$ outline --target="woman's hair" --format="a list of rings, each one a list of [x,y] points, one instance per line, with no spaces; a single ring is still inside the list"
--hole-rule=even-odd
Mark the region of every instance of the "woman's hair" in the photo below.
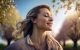
[[[32,20],[36,19],[38,14],[40,13],[40,9],[45,8],[47,8],[50,12],[50,10],[49,6],[45,5],[40,5],[36,7],[35,7],[29,11],[27,15],[25,20],[19,23],[21,23],[21,28],[22,29],[19,31],[24,33],[24,37],[27,37],[25,36],[30,35],[31,37],[33,29],[33,24]]]

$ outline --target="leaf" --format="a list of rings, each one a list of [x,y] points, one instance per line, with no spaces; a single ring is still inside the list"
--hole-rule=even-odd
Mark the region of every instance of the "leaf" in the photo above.
[[[64,2],[66,0],[61,0],[61,2]]]
[[[55,1],[56,0],[52,0],[53,4]]]

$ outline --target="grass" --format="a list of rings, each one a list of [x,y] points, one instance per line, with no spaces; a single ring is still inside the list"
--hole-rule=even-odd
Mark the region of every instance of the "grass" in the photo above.
[[[6,45],[2,44],[0,44],[0,50],[4,50],[6,47]]]
[[[80,45],[77,46],[77,48],[73,48],[73,46],[69,44],[67,45],[64,47],[63,46],[64,50],[80,50]]]
[[[64,48],[63,46],[64,50],[80,50],[80,45],[77,46],[77,49],[73,48],[73,46],[71,44],[67,44]],[[0,50],[4,50],[6,47],[6,45],[2,44],[0,44]]]

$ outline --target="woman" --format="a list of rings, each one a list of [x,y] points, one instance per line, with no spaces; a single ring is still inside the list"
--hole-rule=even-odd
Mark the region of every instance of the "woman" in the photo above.
[[[21,30],[22,33],[23,31],[24,35],[25,38],[18,41],[6,48],[5,50],[63,50],[60,44],[52,37],[50,33],[46,33],[46,31],[51,31],[52,21],[53,21],[51,12],[50,8],[46,5],[42,5],[35,7],[29,11],[26,17],[25,21],[21,22],[22,27],[21,27],[20,31]]]

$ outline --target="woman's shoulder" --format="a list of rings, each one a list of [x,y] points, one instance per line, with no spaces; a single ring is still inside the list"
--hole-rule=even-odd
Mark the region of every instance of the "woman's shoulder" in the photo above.
[[[24,39],[20,39],[22,40],[19,40],[8,46],[5,50],[23,50],[20,48],[24,48],[25,44],[25,40]]]
[[[31,46],[26,43],[26,38],[24,38],[22,39],[17,41],[6,48],[5,50],[34,50]]]
[[[18,43],[14,42],[16,43],[11,44],[4,49],[6,50],[19,50],[19,46]]]

